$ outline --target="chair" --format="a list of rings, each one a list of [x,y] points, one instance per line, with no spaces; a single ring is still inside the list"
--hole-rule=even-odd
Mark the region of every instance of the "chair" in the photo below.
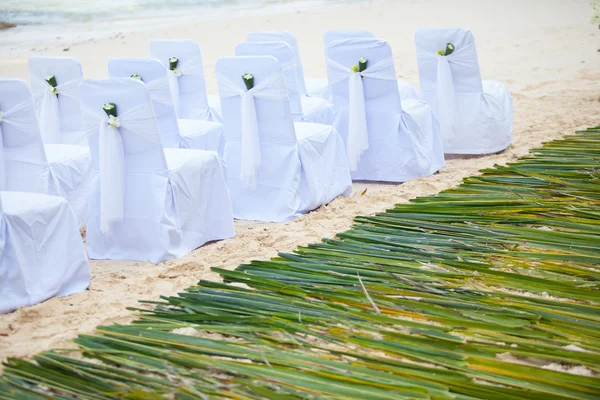
[[[158,262],[180,257],[209,241],[232,237],[234,233],[231,205],[221,160],[217,152],[188,149],[163,148],[149,93],[145,85],[136,79],[122,78],[105,80],[85,80],[80,87],[84,119],[89,137],[94,169],[97,173],[92,185],[87,231],[87,246],[90,259],[125,259]],[[116,105],[117,118],[110,119],[103,110],[103,104],[108,102]]]
[[[75,215],[65,200],[60,197],[36,193],[0,191],[0,314],[13,311],[22,306],[30,306],[56,296],[65,296],[83,291],[90,285],[90,269]]]
[[[326,79],[305,79],[298,44],[296,37],[293,33],[286,31],[258,31],[247,34],[246,40],[250,42],[263,42],[284,41],[291,47],[294,52],[296,67],[296,75],[299,92],[301,96],[313,96],[328,99],[328,84]]]
[[[324,41],[325,55],[327,59],[327,49],[330,44],[337,40],[354,39],[375,39],[375,35],[369,31],[365,30],[329,30],[324,35]],[[421,99],[413,86],[409,83],[403,80],[398,79],[397,81],[401,99]]]
[[[294,60],[294,54],[292,48],[286,43],[282,41],[279,42],[245,42],[236,46],[235,54],[238,56],[250,56],[267,55],[275,57],[281,64],[288,93],[293,120],[297,122],[313,122],[331,125],[335,116],[335,111],[332,104],[319,97],[300,96],[296,76],[296,70]]]
[[[235,218],[268,221],[287,221],[329,202],[338,196],[350,194],[352,187],[342,140],[336,131],[331,126],[312,123],[293,123],[281,66],[275,58],[270,56],[224,57],[217,60],[216,69],[225,127],[225,140],[224,155]],[[255,85],[251,90],[247,90],[241,77],[245,73],[253,73]]]
[[[222,122],[219,110],[218,96],[207,96],[204,77],[204,72],[200,48],[193,40],[154,40],[150,42],[150,52],[152,57],[160,61],[167,69],[177,117],[181,119],[195,119]],[[177,75],[170,71],[168,62],[170,57],[178,57]]]
[[[345,141],[352,178],[358,180],[401,182],[430,175],[444,166],[444,160],[438,123],[428,105],[415,99],[401,99],[398,91],[391,49],[387,42],[376,39],[346,39],[331,43],[328,49],[328,76],[335,106],[338,111],[338,116],[334,124]],[[368,60],[367,69],[362,72],[352,72],[351,66],[356,65],[362,56]]]
[[[431,105],[439,119],[440,123],[445,153],[466,154],[485,154],[499,152],[511,144],[513,121],[512,98],[506,87],[501,83],[493,81],[482,81],[473,35],[471,31],[464,29],[418,29],[415,35],[422,99]],[[454,52],[448,56],[439,56],[436,51],[445,49],[449,42],[455,46]]]
[[[31,95],[27,85],[23,80],[0,78],[0,111],[3,115],[0,124],[0,190],[9,191],[32,192],[61,196],[66,199],[73,210],[80,226],[85,224],[87,212],[89,193],[92,177],[91,158],[88,146],[65,144],[43,144],[35,113]]]
[[[219,122],[191,119],[177,119],[170,88],[166,69],[158,60],[148,59],[135,59],[114,59],[109,61],[108,68],[110,78],[123,78],[138,75],[146,85],[151,99],[156,116],[163,147],[174,148],[187,148],[218,151],[223,132],[223,126]]]
[[[40,127],[43,143],[48,144],[65,144],[88,145],[84,131],[79,99],[78,89],[83,77],[81,65],[76,59],[69,57],[52,57],[36,56],[28,58],[28,63],[31,85],[31,89]],[[58,95],[50,93],[51,87],[45,79],[51,75],[55,77],[57,85],[56,89]]]

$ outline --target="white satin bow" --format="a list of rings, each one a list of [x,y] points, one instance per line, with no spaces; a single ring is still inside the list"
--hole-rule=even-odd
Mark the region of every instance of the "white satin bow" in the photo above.
[[[346,143],[346,149],[350,171],[357,171],[361,155],[369,148],[367,123],[364,94],[363,77],[375,79],[397,81],[393,67],[393,58],[388,58],[378,62],[361,72],[355,72],[350,68],[342,65],[328,58],[327,62],[331,73],[331,85],[342,81],[348,79],[348,93],[349,98],[348,115],[348,135]]]
[[[472,44],[456,48],[453,53],[447,56],[442,56],[421,47],[417,49],[419,58],[431,62],[435,61],[437,64],[437,73],[436,80],[437,94],[436,92],[438,117],[440,122],[440,130],[443,138],[447,141],[451,141],[455,136],[454,132],[458,118],[458,112],[456,100],[456,96],[451,65],[462,65],[467,66],[471,64],[476,56],[475,51],[475,46]]]
[[[85,117],[88,121],[87,126],[87,133],[90,141],[98,134],[100,181],[100,226],[102,234],[109,232],[111,223],[123,221],[124,215],[124,195],[125,187],[124,183],[125,163],[124,149],[121,130],[135,134],[149,141],[160,144],[159,133],[151,103],[146,102],[141,105],[118,115],[117,122],[114,118],[110,119],[102,109],[93,109],[86,107],[82,109]],[[109,120],[113,124],[109,126]]]
[[[261,164],[260,140],[258,123],[255,106],[254,98],[258,98],[273,101],[283,102],[288,100],[287,91],[282,72],[267,78],[249,90],[244,89],[233,82],[227,77],[221,74],[218,75],[218,81],[220,93],[222,98],[241,97],[242,152],[241,157],[240,179],[244,188],[254,191],[257,189],[257,183],[256,174]]]
[[[77,100],[79,87],[83,79],[78,78],[59,84],[55,88],[59,95],[52,93],[53,87],[46,81],[38,76],[34,75],[34,79],[39,81],[39,87],[43,87],[44,91],[40,90],[33,94],[33,99],[36,104],[36,108],[43,142],[46,144],[58,144],[62,143],[61,136],[61,129],[59,103],[58,96],[65,96]]]

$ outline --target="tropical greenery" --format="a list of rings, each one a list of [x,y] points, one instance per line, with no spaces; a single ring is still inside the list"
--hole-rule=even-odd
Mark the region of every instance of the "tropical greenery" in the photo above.
[[[178,296],[166,297],[140,310],[140,319],[133,324],[98,327],[97,334],[78,336],[79,351],[45,351],[28,360],[8,359],[0,385],[0,399],[202,399],[215,398],[248,399],[600,399],[600,127],[547,144],[516,163],[484,170],[481,175],[468,178],[459,187],[396,207],[378,215],[358,217],[353,228],[331,240],[301,248],[268,261],[256,261],[232,271],[217,269],[224,283],[201,281]]]

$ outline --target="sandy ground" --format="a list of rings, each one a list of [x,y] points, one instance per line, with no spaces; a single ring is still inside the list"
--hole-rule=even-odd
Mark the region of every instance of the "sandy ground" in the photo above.
[[[135,307],[139,299],[155,299],[160,295],[171,295],[202,279],[219,280],[210,267],[234,268],[253,259],[265,259],[335,234],[350,227],[353,217],[375,213],[418,196],[430,195],[459,184],[462,178],[476,173],[479,169],[512,161],[545,141],[600,123],[600,31],[588,22],[591,12],[588,0],[453,0],[382,0],[353,5],[286,14],[179,25],[168,29],[116,35],[112,38],[70,44],[66,53],[63,46],[0,57],[0,75],[28,79],[26,59],[33,54],[74,56],[81,61],[86,77],[107,77],[106,64],[111,57],[148,57],[148,40],[156,38],[192,38],[202,47],[209,92],[216,93],[213,65],[219,56],[232,54],[235,44],[243,40],[247,32],[262,29],[285,29],[295,32],[299,39],[305,72],[308,77],[325,77],[325,69],[321,37],[327,29],[367,29],[392,43],[398,76],[418,86],[418,75],[413,37],[416,27],[466,26],[475,32],[483,78],[503,81],[513,94],[515,119],[513,144],[501,154],[479,157],[450,158],[445,169],[430,177],[400,184],[355,183],[353,196],[339,199],[291,223],[264,223],[236,221],[236,238],[206,245],[181,259],[157,265],[140,262],[116,261],[91,261],[92,284],[86,292],[64,298],[57,298],[0,317],[0,359],[13,356],[24,357],[46,349],[72,347],[69,341],[79,333],[91,333],[97,325],[129,322],[136,316],[125,307]]]

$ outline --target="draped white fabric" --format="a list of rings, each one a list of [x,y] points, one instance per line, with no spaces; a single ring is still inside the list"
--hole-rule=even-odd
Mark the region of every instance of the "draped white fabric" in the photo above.
[[[4,152],[4,147],[2,129],[2,117],[4,116],[0,116],[0,191],[5,190],[6,182],[6,172]],[[1,110],[0,113],[2,113]]]
[[[281,66],[285,82],[288,92],[289,102],[293,120],[297,122],[313,122],[327,124],[331,124],[335,117],[335,111],[332,104],[321,98],[307,96],[302,93],[302,89],[298,79],[294,52],[291,46],[283,40],[277,41],[248,41],[241,43],[236,46],[235,53],[238,56],[272,56],[276,58]]]
[[[254,98],[258,98],[273,101],[287,101],[288,97],[283,75],[280,73],[272,76],[257,84],[250,90],[243,89],[224,75],[219,75],[221,97],[226,98],[240,96],[242,101],[241,106],[242,130],[242,147],[240,177],[245,188],[254,191],[257,189],[256,173],[261,164],[261,159],[259,129],[255,106]]]
[[[415,37],[420,78],[421,98],[431,106],[439,119],[445,153],[466,154],[482,154],[498,152],[506,148],[511,142],[513,117],[511,96],[506,87],[499,82],[491,81],[482,81],[473,34],[469,30],[458,28],[428,28],[416,30]],[[456,49],[448,56],[439,56],[436,51],[445,49],[448,43],[452,43]]]
[[[147,88],[150,96],[152,100],[167,106],[174,106],[174,96],[172,93],[171,89],[174,85],[169,78],[175,74],[169,73],[168,77],[162,78],[158,78],[146,83]],[[177,89],[178,91],[178,83],[177,85]]]
[[[81,96],[87,130],[96,173],[92,187],[87,228],[87,248],[90,259],[123,259],[158,262],[182,257],[207,242],[231,237],[234,233],[232,211],[222,161],[216,152],[176,148],[164,148],[154,110],[155,104],[150,98],[147,87],[143,83],[127,77],[107,80],[86,80],[82,83]],[[101,107],[107,100],[117,105],[118,123],[115,129],[106,126],[108,118]],[[119,192],[122,187],[123,193],[116,195],[106,203],[106,194],[111,195],[111,191]],[[117,209],[106,215],[106,204]],[[106,175],[116,175],[106,179]]]
[[[45,91],[36,93],[33,97],[38,113],[38,117],[43,143],[61,143],[61,128],[58,96],[65,96],[74,99],[78,99],[78,90],[82,80],[79,78],[70,80],[62,83],[58,82],[55,89],[47,82],[36,75],[32,75],[32,79],[38,80],[48,88]],[[53,93],[54,89],[58,94]]]
[[[23,132],[30,132],[36,129],[35,122],[29,115],[30,107],[30,101],[23,101],[8,110],[0,110],[0,190],[7,190],[6,185],[6,160],[7,162],[4,146],[4,141],[2,129],[3,126],[12,126]]]
[[[400,98],[391,49],[387,42],[371,38],[336,40],[328,47],[328,76],[335,106],[338,111],[334,125],[344,140],[349,154],[349,164],[355,162],[356,169],[352,173],[352,179],[396,182],[402,182],[430,175],[444,166],[443,153],[438,121],[434,116],[431,107],[417,100]],[[362,56],[368,60],[367,69],[361,74],[350,72],[349,66],[357,63]],[[346,79],[356,79],[357,75],[360,80],[359,85]]]
[[[159,134],[154,118],[151,103],[145,103],[118,115],[118,126],[108,123],[114,121],[109,118],[103,110],[97,110],[83,107],[85,118],[97,120],[98,128],[89,129],[89,137],[91,141],[94,135],[98,134],[100,174],[100,189],[101,231],[106,234],[110,229],[111,223],[123,221],[124,181],[124,152],[120,129],[125,129],[150,141],[155,141]]]
[[[340,195],[349,195],[352,188],[343,141],[335,129],[330,126],[315,123],[293,122],[289,102],[286,98],[287,90],[283,81],[281,65],[273,56],[253,56],[221,57],[216,65],[223,115],[225,119],[225,140],[223,156],[227,170],[227,177],[233,205],[234,218],[278,222],[292,220],[302,214],[331,201]],[[242,112],[243,105],[242,92],[243,82],[240,76],[249,72],[254,74],[255,90],[265,94],[263,84],[276,86],[274,93],[264,97],[257,94],[252,95],[258,123],[258,144],[260,148],[260,169],[255,171],[257,190],[249,190],[242,172],[242,155],[248,148],[244,130],[248,125]]]
[[[19,307],[33,305],[55,296],[65,296],[86,290],[90,282],[90,274],[89,265],[75,216],[66,201],[59,197],[35,193],[0,191],[0,277],[0,314],[12,311]]]
[[[351,171],[357,170],[359,161],[362,155],[369,147],[363,82],[362,78],[365,77],[375,79],[397,81],[392,68],[389,67],[393,65],[393,59],[389,58],[378,62],[361,72],[354,72],[350,67],[346,67],[328,58],[328,64],[331,68],[332,74],[332,84],[348,79],[349,101],[348,120],[348,135],[346,145],[346,149],[349,167]]]
[[[200,79],[203,79],[202,64],[200,58],[195,57],[180,65],[177,66],[176,70],[169,70],[169,82],[171,89],[174,106],[178,117],[180,117],[179,104],[180,103],[179,96],[179,78],[184,75],[189,75],[194,76]]]
[[[30,306],[56,296],[65,296],[86,290],[90,282],[90,274],[89,265],[75,216],[66,201],[59,197],[35,193],[0,191],[0,277],[0,314],[12,311],[23,306]]]
[[[455,136],[455,132],[458,116],[458,110],[456,102],[456,96],[451,66],[450,64],[454,64],[458,66],[469,64],[475,55],[475,46],[470,44],[456,49],[453,53],[447,56],[442,56],[422,48],[418,48],[419,57],[437,62],[437,95],[438,117],[440,121],[440,127],[443,137],[452,138]]]
[[[39,135],[37,122],[33,116],[34,113],[29,100],[25,100],[15,105],[11,108],[7,110],[0,110],[2,117],[0,123],[0,190],[10,190],[29,191],[43,193],[49,193],[50,186],[55,186],[56,179],[53,177],[47,162],[43,154],[43,145],[39,145],[40,153],[26,149],[22,152],[18,150],[11,151],[5,148],[6,136],[10,128],[15,128],[19,135],[28,135],[33,142],[40,140],[36,135]],[[6,173],[14,173],[22,170],[17,179],[21,185],[15,188],[8,184],[9,178]],[[31,170],[24,171],[22,167],[17,164],[12,168],[8,168],[8,162],[25,163],[33,167]],[[32,143],[32,147],[37,147],[36,144]],[[57,193],[61,188],[56,188]],[[12,181],[15,182],[14,176]]]

